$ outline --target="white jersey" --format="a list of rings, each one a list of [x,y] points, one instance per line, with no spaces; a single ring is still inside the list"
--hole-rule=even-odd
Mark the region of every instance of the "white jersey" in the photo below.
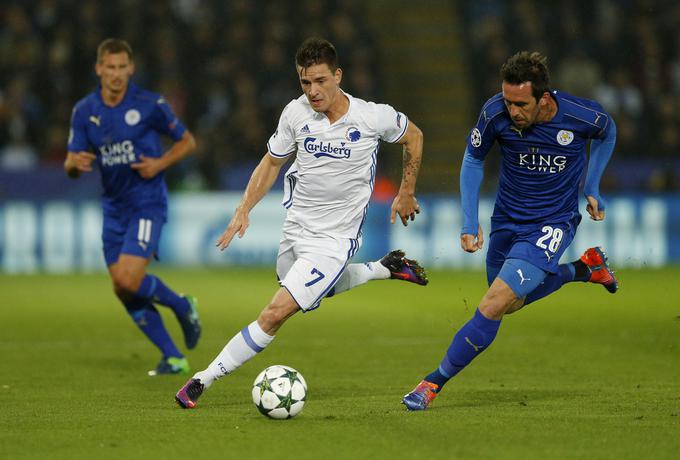
[[[277,129],[267,144],[270,155],[280,159],[296,153],[296,159],[286,174],[283,204],[288,210],[286,221],[295,222],[310,232],[343,238],[359,238],[373,188],[376,171],[377,154],[381,140],[392,143],[399,141],[406,131],[408,123],[407,117],[388,105],[364,101],[345,93],[349,100],[349,110],[342,118],[331,124],[326,116],[313,110],[304,94],[287,105],[281,115]]]

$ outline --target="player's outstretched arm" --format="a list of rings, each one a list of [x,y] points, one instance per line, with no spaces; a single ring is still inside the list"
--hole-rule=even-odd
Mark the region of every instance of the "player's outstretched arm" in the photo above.
[[[183,133],[182,138],[173,144],[172,147],[159,158],[149,157],[141,154],[139,158],[140,161],[131,165],[131,168],[136,170],[144,179],[150,179],[154,177],[162,171],[168,168],[188,155],[196,149],[196,140],[188,130]]]
[[[463,226],[460,237],[462,249],[467,252],[473,253],[482,248],[484,243],[483,234],[478,218],[478,210],[480,190],[484,175],[483,165],[483,161],[476,158],[466,149],[461,167],[460,180],[461,205],[463,212]]]
[[[415,214],[420,214],[420,208],[415,197],[415,188],[421,162],[423,149],[423,133],[413,122],[409,122],[406,132],[397,142],[404,145],[403,152],[403,172],[402,179],[399,191],[392,204],[390,221],[393,225],[396,215],[398,214],[403,225],[407,227],[409,218],[412,222],[415,218]]]
[[[263,198],[273,185],[279,173],[281,168],[289,158],[277,158],[271,155],[267,152],[253,172],[244,192],[243,197],[226,229],[216,242],[216,245],[221,251],[227,248],[235,235],[238,233],[240,239],[243,237],[249,224],[249,213],[256,204]]]
[[[599,184],[605,168],[613,152],[615,146],[617,130],[614,120],[610,118],[609,125],[604,138],[600,139],[593,139],[591,143],[590,153],[584,189],[584,193],[588,202],[586,209],[592,220],[599,221],[604,220],[605,216],[605,202],[599,191]]]
[[[76,152],[68,151],[64,166],[64,170],[70,178],[78,178],[82,172],[92,172],[92,162],[96,159],[96,155],[90,152],[83,151],[81,152]]]

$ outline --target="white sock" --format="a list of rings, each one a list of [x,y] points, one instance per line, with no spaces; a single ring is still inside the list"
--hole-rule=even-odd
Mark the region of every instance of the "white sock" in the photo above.
[[[254,321],[235,335],[206,369],[195,374],[193,378],[198,378],[207,388],[216,380],[230,373],[252,358],[266,347],[274,338],[263,331],[256,321]]]
[[[373,262],[349,264],[334,287],[336,294],[343,292],[363,284],[371,280],[390,279],[390,271],[378,261]]]

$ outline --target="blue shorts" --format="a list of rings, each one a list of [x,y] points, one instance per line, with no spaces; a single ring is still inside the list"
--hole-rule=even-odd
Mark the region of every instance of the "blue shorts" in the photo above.
[[[153,256],[158,257],[158,251],[162,228],[165,222],[165,218],[162,214],[151,211],[143,211],[130,214],[124,214],[114,211],[104,210],[102,236],[104,256],[107,266],[116,263],[121,253],[133,255],[148,259]]]
[[[564,252],[572,242],[581,219],[580,214],[569,221],[561,222],[548,222],[525,224],[505,224],[500,228],[491,232],[486,261],[487,265],[487,277],[489,286],[498,274],[506,259],[518,259],[523,260],[548,273],[557,273],[559,261]]]

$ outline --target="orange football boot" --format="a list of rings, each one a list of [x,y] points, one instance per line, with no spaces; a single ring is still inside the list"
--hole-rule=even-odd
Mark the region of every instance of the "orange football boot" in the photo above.
[[[409,393],[403,397],[402,402],[407,408],[408,410],[413,411],[425,410],[432,402],[438,394],[439,386],[433,383],[423,380]]]
[[[589,268],[591,273],[589,282],[603,285],[609,293],[614,293],[618,290],[619,286],[618,280],[616,278],[613,271],[609,268],[608,261],[606,254],[601,247],[593,247],[586,250],[580,259]]]

